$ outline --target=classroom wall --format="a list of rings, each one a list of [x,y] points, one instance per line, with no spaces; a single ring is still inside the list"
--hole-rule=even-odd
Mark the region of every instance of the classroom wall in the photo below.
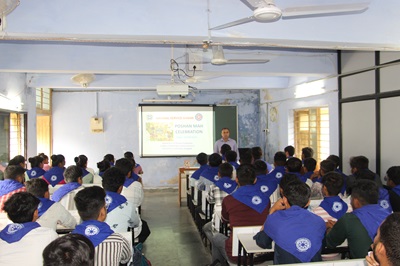
[[[112,153],[117,158],[122,158],[124,151],[133,151],[136,161],[142,165],[144,171],[143,180],[144,184],[147,188],[156,187],[178,187],[178,168],[183,166],[185,160],[189,160],[193,166],[195,162],[195,157],[153,158],[139,158],[138,115],[137,108],[142,99],[159,98],[154,91],[134,91],[128,92],[124,91],[104,92],[60,92],[54,91],[53,96],[53,154],[62,153],[66,158],[66,165],[74,164],[74,157],[84,153],[89,159],[88,166],[97,170],[96,163],[102,160],[103,156],[108,153]],[[238,115],[239,147],[251,147],[260,145],[259,126],[259,90],[232,90],[216,91],[198,91],[192,104],[238,105]],[[97,114],[104,119],[104,133],[90,133],[90,118]]]

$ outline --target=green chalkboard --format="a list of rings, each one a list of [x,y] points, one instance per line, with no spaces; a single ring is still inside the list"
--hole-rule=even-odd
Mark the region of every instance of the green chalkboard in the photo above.
[[[239,146],[237,135],[238,137],[238,125],[237,106],[214,106],[214,129],[215,133],[214,138],[214,142],[219,139],[221,138],[221,132],[222,128],[229,128],[230,132],[230,138],[235,139]]]

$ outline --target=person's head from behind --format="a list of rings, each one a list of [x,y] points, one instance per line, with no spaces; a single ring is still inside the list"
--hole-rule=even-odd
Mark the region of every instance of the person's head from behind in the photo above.
[[[104,155],[103,159],[106,160],[108,160],[113,166],[114,162],[114,155],[112,154],[107,154],[105,155]]]
[[[293,157],[295,152],[295,148],[293,146],[289,145],[290,146],[286,146],[284,149],[284,152],[286,157]]]
[[[42,254],[43,256],[43,266],[94,266],[94,257],[95,249],[93,243],[89,239],[84,236],[80,234],[68,234],[58,238],[47,245]]]
[[[275,153],[274,158],[274,165],[277,166],[285,166],[287,158],[286,157],[285,153],[281,151],[279,151]]]
[[[357,209],[367,205],[373,204],[377,204],[378,203],[379,193],[379,188],[377,184],[373,181],[369,180],[357,180],[352,188],[351,197],[351,205],[353,209]]]
[[[286,161],[286,165],[285,165],[288,172],[293,173],[300,173],[302,166],[302,161],[300,159],[293,157],[291,158],[290,158]]]
[[[240,160],[239,160],[241,164],[251,164],[253,160],[252,153],[250,148],[245,148],[245,150],[244,148],[240,154]]]
[[[105,221],[107,213],[106,208],[105,198],[106,194],[103,188],[96,186],[91,187],[87,187],[79,191],[74,198],[75,204],[78,211],[79,215],[83,221],[92,220]]]
[[[59,155],[52,155],[51,157],[52,163],[52,167],[59,167],[63,168],[65,165],[65,157],[61,154],[57,154]]]
[[[83,173],[81,167],[74,165],[70,165],[72,166],[67,167],[63,175],[64,175],[64,179],[66,183],[70,183],[75,182],[82,184],[82,175]]]
[[[200,153],[196,156],[196,160],[198,164],[202,166],[202,165],[206,165],[208,161],[208,155],[205,153],[202,152]]]
[[[24,156],[20,155],[18,155],[16,156],[9,161],[8,165],[18,165],[24,168],[25,166],[25,161],[26,161]]]
[[[20,183],[23,183],[25,179],[24,175],[25,173],[25,169],[19,165],[8,165],[4,171],[4,179],[13,180],[14,180]]]
[[[20,192],[12,195],[4,204],[3,209],[7,214],[8,218],[14,223],[22,223],[33,222],[37,220],[38,216],[38,207],[40,200],[31,194],[27,192]]]
[[[310,147],[306,147],[302,148],[302,160],[306,159],[307,158],[312,158],[314,154],[314,152],[312,148]]]
[[[222,138],[226,141],[226,139],[227,141],[230,135],[230,131],[229,128],[222,128],[221,133]]]
[[[367,157],[363,156],[355,156],[350,158],[350,162],[349,162],[351,169],[351,173],[353,174],[358,171],[369,168],[369,160]]]
[[[306,158],[304,161],[304,167],[306,168],[307,172],[314,172],[314,171],[316,167],[317,162],[316,161],[314,158]]]
[[[48,183],[44,180],[40,178],[33,178],[35,179],[31,179],[25,182],[26,190],[30,193],[36,197],[41,198],[49,198],[49,194]]]
[[[335,169],[339,167],[340,164],[340,160],[339,156],[335,155],[330,155],[325,159],[328,160],[329,160],[333,162],[335,166]]]
[[[393,166],[389,168],[386,173],[387,181],[387,185],[391,188],[395,187],[396,186],[400,185],[400,166]]]
[[[78,166],[82,168],[86,168],[87,167],[88,159],[85,155],[79,155],[79,156],[74,158],[74,162],[76,163],[76,166]]]
[[[287,184],[295,181],[296,182],[302,182],[297,175],[290,173],[285,173],[281,179],[280,183],[279,184],[280,194],[282,198],[283,194],[283,191],[287,185]]]
[[[33,168],[37,167],[42,168],[43,166],[43,158],[39,156],[33,156],[35,157],[30,157],[28,160],[31,166],[31,168]]]
[[[104,160],[99,162],[98,161],[97,166],[99,170],[99,172],[103,173],[104,172],[111,167],[110,162],[108,160]]]
[[[254,147],[252,148],[251,148],[253,159],[254,161],[258,160],[262,158],[262,154],[263,154],[261,147]]]
[[[322,160],[320,164],[320,168],[319,172],[320,176],[324,176],[327,173],[335,170],[335,166],[333,162],[329,160]]]
[[[223,163],[219,165],[218,171],[218,175],[221,177],[227,177],[232,178],[233,168],[233,166],[231,164],[227,163]]]
[[[221,155],[225,156],[226,152],[232,150],[230,145],[228,144],[224,144],[221,146],[220,153]]]
[[[307,207],[310,201],[311,190],[310,190],[309,186],[302,182],[294,181],[288,183],[285,187],[283,191],[283,201],[286,207],[287,208],[293,206],[300,206],[298,207],[303,208]]]
[[[43,158],[43,164],[48,164],[49,162],[49,157],[47,155],[43,153],[39,153],[38,156],[42,158]]]
[[[343,176],[337,172],[331,171],[324,175],[322,179],[323,188],[322,189],[324,196],[335,196],[339,194],[343,186],[344,182]]]
[[[124,153],[124,158],[129,159],[134,159],[134,156],[132,152],[128,151]]]
[[[232,151],[227,151],[225,155],[225,158],[227,162],[236,162],[237,160],[237,154],[236,152],[231,150]]]
[[[122,171],[115,167],[112,167],[104,172],[102,179],[102,184],[103,188],[107,191],[118,193],[121,193],[123,185],[126,179],[125,176]]]
[[[242,164],[238,167],[237,172],[237,182],[239,185],[240,186],[250,185],[254,184],[256,180],[256,176],[255,167],[251,164]]]
[[[388,265],[393,266],[400,265],[400,240],[399,242],[400,234],[400,212],[395,212],[388,216],[380,226],[378,229],[377,234],[372,245],[374,257],[377,262],[381,265]]]
[[[125,176],[126,177],[130,177],[133,170],[134,165],[132,161],[132,160],[124,158],[120,158],[122,159],[118,159],[115,163],[115,167],[122,171],[122,172]]]
[[[256,173],[257,177],[259,175],[263,175],[267,174],[267,164],[262,160],[256,160],[254,163],[255,171],[256,169]]]
[[[221,155],[218,154],[218,153],[214,153],[209,156],[208,161],[209,166],[213,167],[217,167],[222,163],[222,159]]]

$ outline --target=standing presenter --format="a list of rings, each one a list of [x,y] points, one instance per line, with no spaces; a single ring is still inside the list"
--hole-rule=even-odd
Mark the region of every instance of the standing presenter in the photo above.
[[[222,138],[216,141],[214,147],[214,153],[222,154],[221,153],[221,146],[224,144],[228,144],[231,148],[231,150],[236,152],[238,156],[238,160],[239,158],[239,154],[237,144],[235,140],[230,138],[229,139],[230,134],[230,130],[227,128],[222,128],[221,134]]]

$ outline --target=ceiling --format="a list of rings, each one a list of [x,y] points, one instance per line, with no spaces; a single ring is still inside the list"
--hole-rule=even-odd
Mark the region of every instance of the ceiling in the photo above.
[[[132,0],[21,0],[20,5],[6,17],[5,29],[0,34],[0,72],[17,73],[26,73],[28,87],[49,87],[60,90],[83,88],[70,80],[72,76],[79,73],[94,73],[96,78],[84,90],[154,90],[156,85],[171,82],[170,58],[178,62],[172,66],[184,70],[174,72],[173,80],[186,82],[199,89],[281,89],[312,80],[320,79],[337,74],[336,50],[400,51],[400,32],[396,26],[400,25],[400,2],[396,0],[275,0],[276,5],[282,8],[294,5],[303,6],[325,3],[334,4],[370,2],[368,10],[360,14],[283,20],[271,23],[253,22],[220,30],[208,30],[213,27],[251,15],[252,11],[239,0],[169,0],[138,1]],[[267,64],[235,64],[216,66],[209,63],[212,57],[212,46],[223,44],[226,59],[269,59]],[[195,80],[187,81],[185,74],[193,76],[193,62],[196,66]],[[210,42],[209,49],[203,49],[202,42]]]

